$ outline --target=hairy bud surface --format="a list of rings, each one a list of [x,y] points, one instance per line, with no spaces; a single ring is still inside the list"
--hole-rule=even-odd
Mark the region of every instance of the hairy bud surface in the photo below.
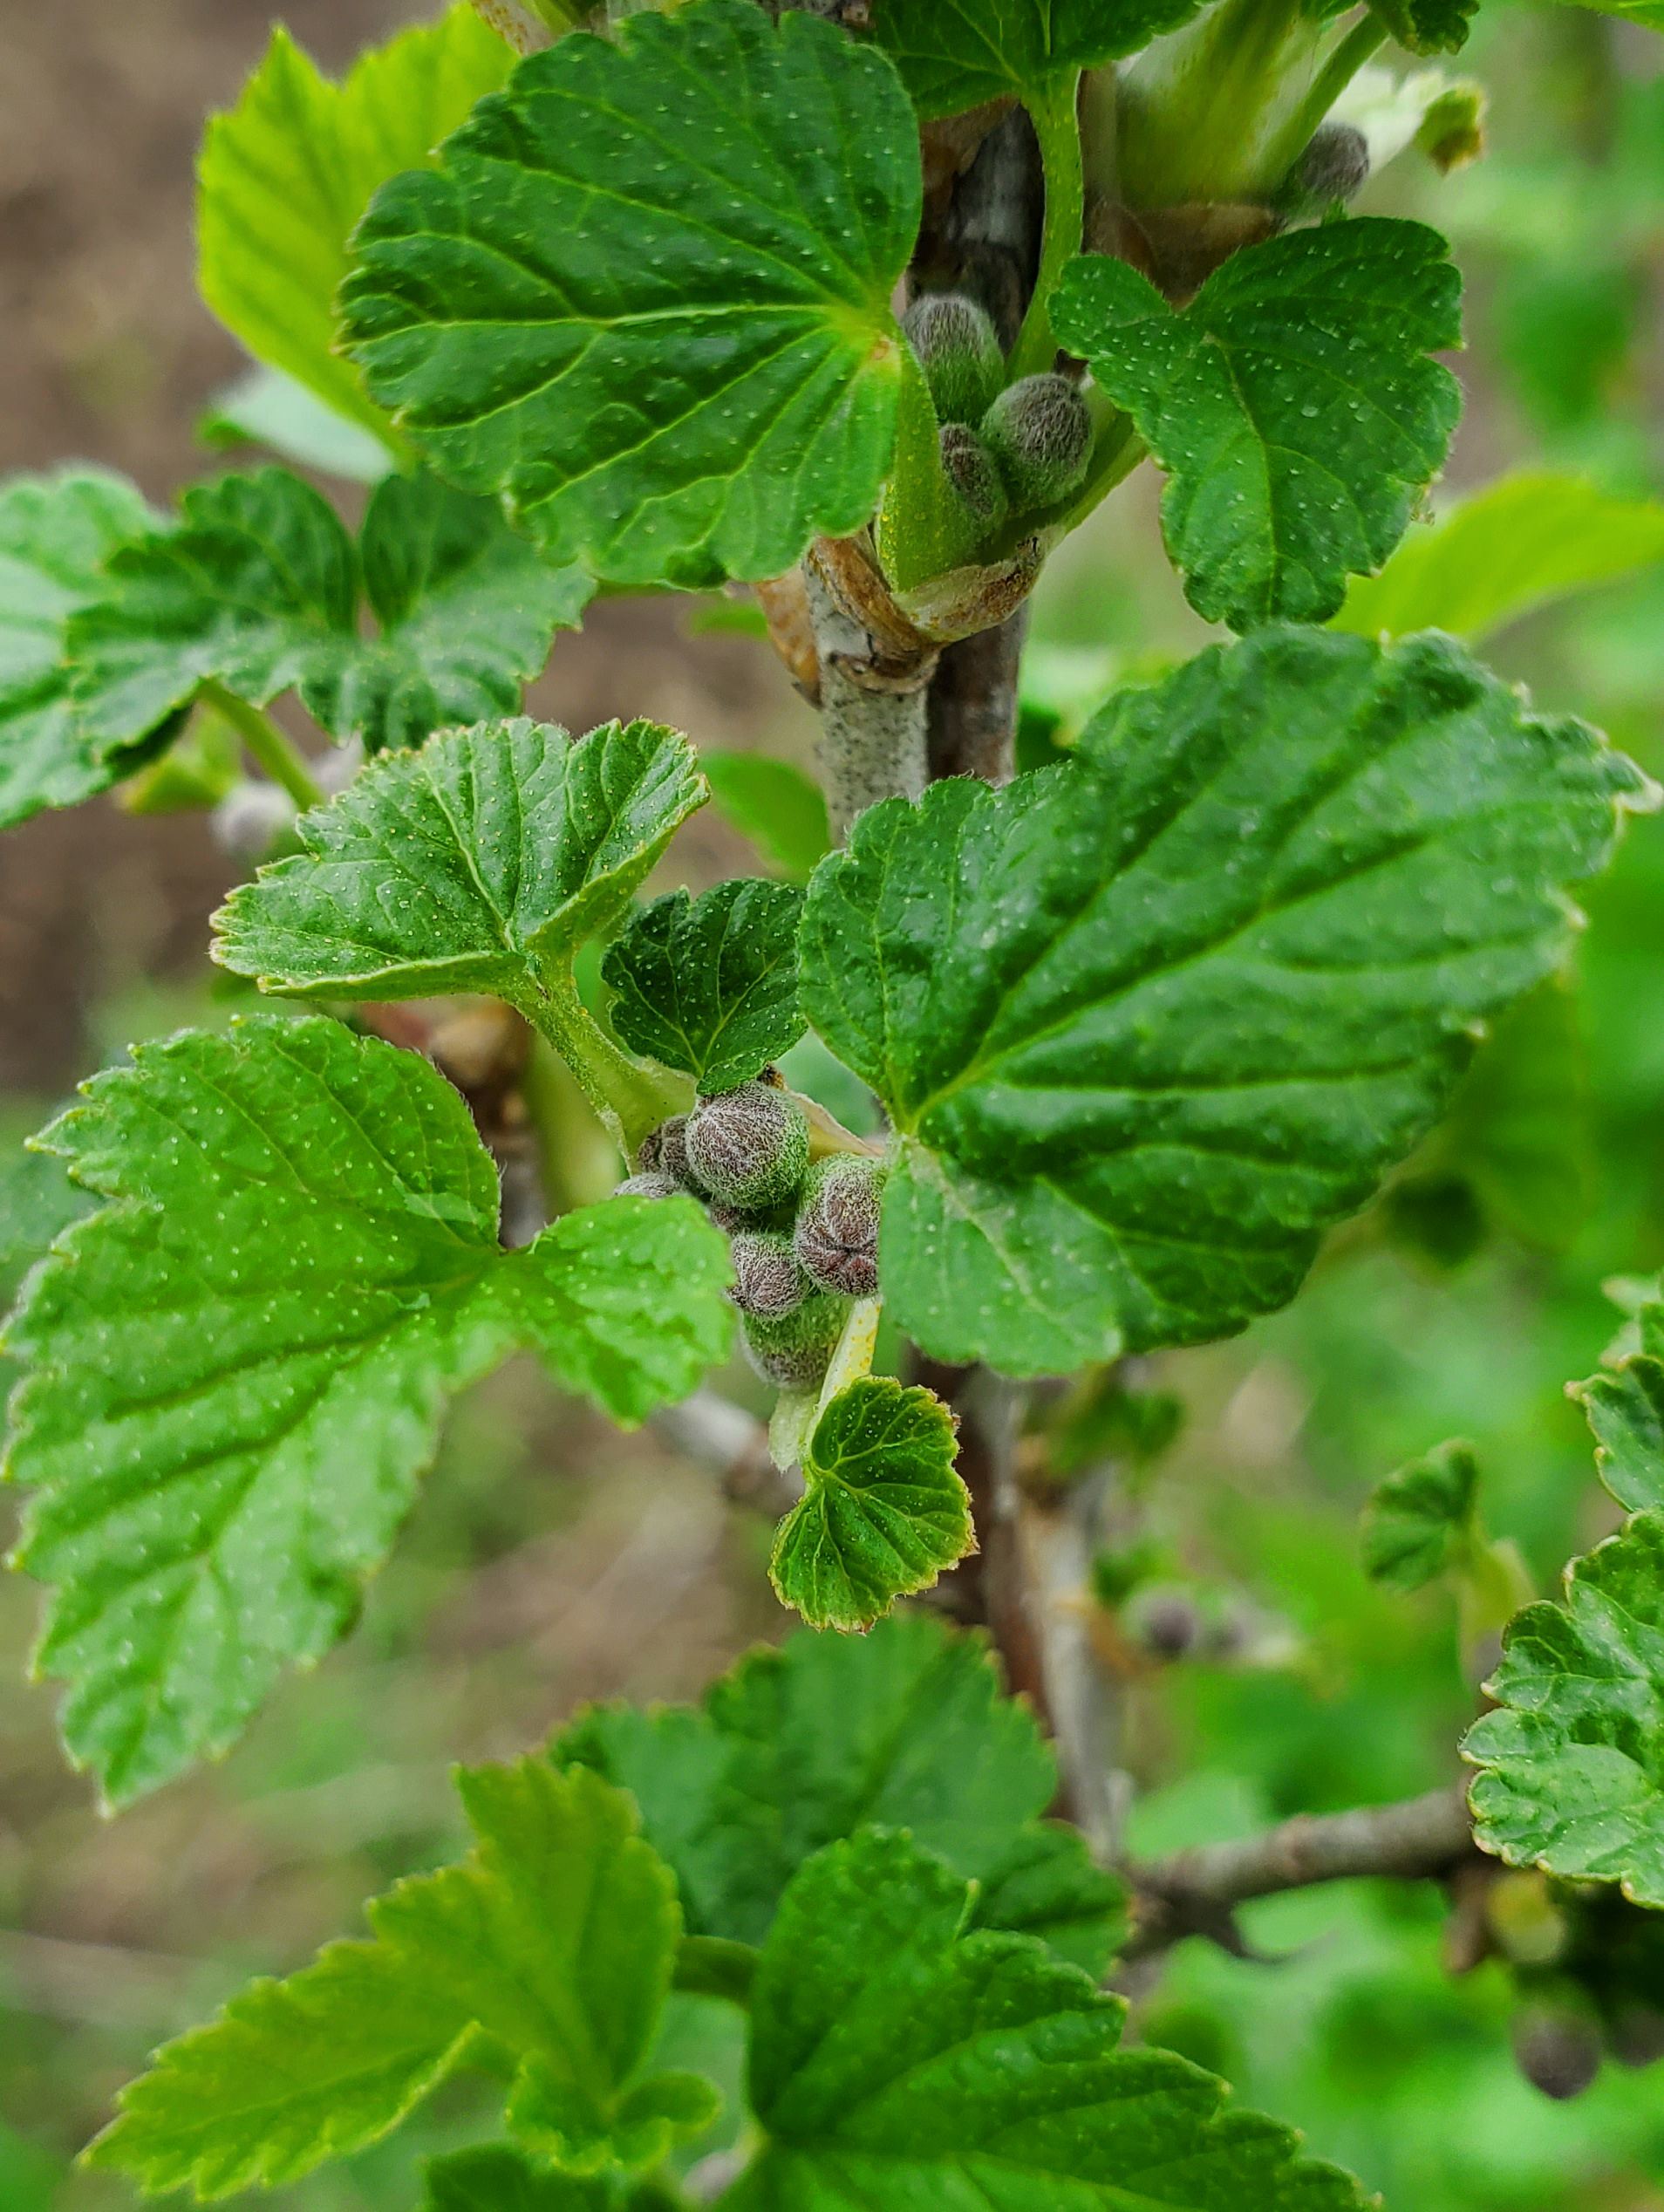
[[[1092,418],[1081,394],[1066,377],[1047,373],[1024,378],[1000,393],[981,420],[981,437],[992,454],[1020,509],[1050,505],[1078,488],[1087,474],[1093,439]]]
[[[809,1127],[801,1107],[784,1092],[755,1081],[699,1103],[687,1122],[685,1138],[687,1164],[696,1184],[719,1202],[751,1211],[769,1206],[790,1198],[801,1184],[808,1166]]]

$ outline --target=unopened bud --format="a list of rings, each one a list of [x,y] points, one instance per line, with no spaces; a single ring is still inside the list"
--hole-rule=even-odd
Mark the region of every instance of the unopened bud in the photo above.
[[[1591,2086],[1599,2069],[1602,2053],[1601,2038],[1593,2020],[1564,2007],[1540,2004],[1525,2007],[1516,2017],[1511,2034],[1515,2059],[1524,2077],[1545,2095],[1561,2102],[1579,2097]]]
[[[972,425],[979,420],[1004,382],[1005,363],[992,321],[982,307],[965,294],[926,293],[912,304],[904,320],[904,331],[924,371],[939,421]]]
[[[1052,505],[1078,488],[1087,474],[1093,439],[1092,420],[1087,404],[1073,383],[1063,376],[1049,373],[1026,377],[1000,393],[981,420],[980,430],[1020,509]]]
[[[1465,80],[1442,92],[1426,110],[1414,143],[1442,174],[1483,157],[1486,144],[1484,126],[1487,97],[1482,85]]]
[[[737,1280],[729,1295],[742,1313],[767,1321],[781,1319],[798,1309],[810,1292],[810,1284],[796,1260],[790,1240],[780,1232],[742,1228],[732,1235],[730,1247]]]
[[[940,449],[944,471],[974,519],[980,534],[989,534],[1001,523],[1010,505],[1005,484],[991,454],[972,430],[961,423],[948,423],[940,431]]]
[[[1147,1599],[1135,1602],[1129,1626],[1135,1642],[1156,1658],[1171,1661],[1183,1659],[1195,1651],[1204,1634],[1204,1622],[1197,1606],[1184,1594],[1170,1592],[1151,1593]]]
[[[657,1200],[679,1195],[680,1187],[671,1176],[658,1171],[649,1171],[635,1174],[616,1186],[613,1195],[619,1197],[637,1197]]]
[[[1664,2012],[1651,2005],[1637,2002],[1625,2004],[1619,2011],[1609,2030],[1609,2043],[1613,2055],[1624,2066],[1639,2069],[1652,2065],[1664,2056]]]
[[[662,1128],[651,1130],[643,1139],[638,1151],[638,1170],[643,1173],[660,1170],[663,1142]]]
[[[1371,170],[1368,144],[1362,132],[1351,123],[1332,120],[1321,125],[1312,138],[1295,168],[1296,197],[1319,208],[1352,200],[1366,181]]]
[[[853,1299],[874,1296],[878,1287],[878,1240],[885,1171],[876,1161],[836,1154],[816,1164],[807,1179],[794,1232],[795,1255],[806,1274],[820,1287]]]
[[[687,1115],[678,1115],[664,1123],[656,1133],[658,1139],[658,1168],[668,1175],[683,1189],[696,1196],[704,1197],[706,1193],[690,1164],[686,1147]]]
[[[777,1320],[749,1315],[744,1321],[744,1335],[748,1358],[760,1375],[781,1389],[800,1390],[819,1387],[848,1316],[849,1301],[822,1292],[813,1292],[793,1312]]]
[[[786,1093],[758,1082],[700,1102],[687,1122],[685,1138],[688,1165],[696,1182],[719,1202],[753,1211],[783,1202],[794,1195],[808,1168],[809,1126],[801,1107]]]

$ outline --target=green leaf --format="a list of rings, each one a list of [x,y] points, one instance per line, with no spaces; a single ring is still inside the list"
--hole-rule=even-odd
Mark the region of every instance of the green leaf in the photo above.
[[[1596,1468],[1608,1492],[1628,1510],[1664,1509],[1664,1305],[1643,1304],[1639,1317],[1640,1348],[1596,1376],[1567,1386],[1567,1395],[1581,1404],[1596,1440]]]
[[[1358,2184],[1339,2169],[1300,2158],[1295,2133],[1229,2104],[1224,2086],[1169,2052],[1117,2049],[1125,2005],[1027,1938],[963,1930],[969,1901],[964,1883],[905,1836],[881,1831],[830,1846],[802,1868],[788,1893],[763,1955],[754,1998],[749,2069],[751,2099],[767,2136],[758,2161],[721,2202],[737,2212],[831,2212],[831,2208],[994,2207],[1004,2212],[1125,2212],[1158,2204],[1173,2211],[1348,2212],[1364,2203]]]
[[[1027,1707],[1003,1696],[985,1643],[918,1613],[890,1616],[859,1639],[797,1634],[781,1649],[754,1652],[708,1690],[703,1709],[592,1707],[569,1724],[554,1746],[556,1758],[590,1764],[638,1799],[648,1838],[675,1868],[687,1924],[695,1934],[753,1945],[762,1942],[788,1881],[808,1855],[869,1821],[904,1827],[979,1888],[979,1921],[1042,1933],[1095,1975],[1102,1972],[1120,1923],[1121,1886],[1090,1866],[1074,1834],[1039,1820],[1057,1791],[1056,1765]]]
[[[16,476],[0,485],[0,829],[15,826],[46,807],[73,805],[105,789],[122,772],[121,764],[98,761],[76,732],[70,710],[64,642],[69,618],[104,591],[103,565],[118,547],[155,525],[156,517],[127,480],[101,470],[75,467],[50,476]]]
[[[357,238],[358,265],[343,292],[348,335],[372,391],[447,474],[472,491],[503,493],[549,555],[619,583],[710,588],[727,577],[764,579],[789,569],[815,534],[847,535],[869,520],[890,461],[904,354],[889,301],[916,242],[922,200],[915,120],[891,67],[827,22],[789,11],[777,27],[749,0],[701,0],[671,17],[639,13],[618,28],[616,44],[579,33],[531,58],[442,149],[440,174],[403,176],[379,194]]]
[[[541,672],[556,629],[576,626],[594,586],[580,570],[553,570],[509,529],[492,503],[470,498],[430,475],[386,477],[372,495],[358,550],[322,495],[287,471],[271,468],[190,488],[182,495],[179,526],[155,530],[120,550],[109,562],[105,597],[74,618],[69,632],[78,734],[99,758],[143,738],[213,679],[261,707],[293,686],[317,721],[340,739],[360,732],[369,750],[419,743],[438,725],[518,710],[523,682]],[[362,635],[359,580],[381,634]]]
[[[367,1908],[371,1940],[338,1942],[285,1982],[257,1981],[209,2024],[163,2047],[152,2070],[122,2092],[119,2116],[90,2148],[88,2163],[131,2174],[148,2192],[191,2186],[203,2201],[285,2182],[382,2138],[459,2065],[508,2076],[533,2066],[605,2132],[613,2118],[655,2091],[655,2079],[638,2081],[669,1988],[680,1921],[672,1873],[638,1834],[631,1801],[589,1772],[562,1776],[535,1755],[509,1766],[458,1770],[457,1781],[476,1845],[457,1866],[405,1880]]]
[[[616,2212],[613,2194],[604,2184],[552,2172],[531,2162],[522,2152],[507,2146],[488,2145],[429,2161],[426,2170],[426,2191],[420,2212]]]
[[[1503,1658],[1486,1690],[1498,1703],[1468,1734],[1463,1755],[1480,1770],[1470,1790],[1477,1842],[1511,1865],[1532,1865],[1562,1877],[1617,1881],[1635,1903],[1664,1906],[1664,1517],[1649,1511],[1634,1516],[1622,1534],[1569,1565],[1564,1606],[1538,1602],[1517,1614],[1505,1632]]]
[[[1562,960],[1570,938],[1564,886],[1604,864],[1620,809],[1650,802],[1647,782],[1581,723],[1536,718],[1449,640],[1425,637],[1385,651],[1354,638],[1289,629],[1207,652],[1156,686],[1121,693],[1093,720],[1069,763],[1026,775],[999,795],[959,778],[871,809],[811,884],[800,942],[803,1009],[818,1034],[883,1100],[898,1136],[880,1242],[886,1300],[902,1327],[934,1358],[990,1360],[1011,1375],[1063,1372],[1128,1351],[1221,1336],[1293,1295],[1327,1226],[1354,1211],[1435,1120],[1470,1055],[1470,1032]]]
[[[257,366],[216,394],[195,427],[198,438],[215,447],[263,445],[288,461],[356,481],[376,483],[391,472],[395,461],[383,440],[338,413],[301,383],[280,370]]]
[[[658,724],[613,722],[574,742],[555,727],[518,720],[438,734],[417,752],[374,761],[332,803],[302,818],[303,853],[263,869],[216,914],[216,960],[290,995],[386,1000],[481,990],[535,1007],[546,965],[569,962],[584,939],[613,928],[678,826],[702,804],[706,791],[687,741]]]
[[[60,1232],[92,1209],[93,1202],[72,1183],[62,1162],[24,1147],[24,1129],[0,1116],[0,1323],[10,1309],[32,1266],[44,1258]],[[21,1370],[0,1347],[0,1410]]]
[[[726,1246],[690,1202],[617,1200],[563,1217],[522,1251],[498,1247],[498,1178],[460,1096],[425,1060],[323,1021],[258,1017],[222,1037],[194,1032],[136,1050],[133,1067],[100,1075],[41,1142],[72,1160],[77,1181],[113,1202],[66,1234],[33,1281],[5,1343],[33,1365],[14,1401],[10,1474],[33,1488],[18,1562],[57,1588],[36,1660],[41,1671],[69,1681],[63,1729],[72,1758],[98,1770],[109,1803],[125,1802],[229,1744],[287,1665],[316,1661],[348,1628],[433,1457],[445,1402],[517,1348],[535,1349],[557,1381],[628,1423],[685,1395],[730,1341]]]
[[[1460,344],[1460,278],[1438,234],[1415,222],[1367,217],[1290,233],[1238,252],[1208,279],[1190,305],[1176,314],[1146,277],[1113,256],[1081,257],[1067,270],[1051,311],[1060,340],[1088,359],[1099,386],[1128,412],[1170,481],[1162,503],[1165,542],[1192,604],[1204,617],[1243,631],[1273,618],[1321,622],[1341,607],[1347,575],[1378,569],[1402,535],[1419,492],[1442,467],[1460,411],[1460,390],[1449,372],[1427,356]]]
[[[348,241],[378,187],[397,173],[432,162],[434,148],[509,72],[514,57],[467,5],[456,5],[435,24],[409,30],[362,57],[339,85],[326,80],[280,24],[235,110],[210,119],[198,170],[199,286],[206,304],[258,360],[294,378],[331,409],[396,449],[399,443],[384,413],[367,398],[355,366],[337,350],[336,292],[348,269]]]
[[[1664,559],[1664,503],[1613,498],[1581,479],[1548,474],[1511,476],[1458,505],[1434,527],[1415,526],[1378,577],[1354,579],[1333,626],[1365,636],[1399,635],[1433,626],[1474,641],[1563,597],[1624,577]]]
[[[726,1091],[752,1080],[802,1036],[807,1027],[797,1003],[796,938],[803,893],[793,885],[734,877],[692,900],[685,889],[667,894],[636,913],[604,956],[602,979],[617,995],[610,1011],[612,1025],[626,1046],[694,1076],[702,1096]]]
[[[797,1610],[812,1628],[864,1628],[889,1611],[897,1598],[927,1587],[975,1546],[969,1498],[955,1466],[957,1439],[954,1417],[931,1391],[867,1376],[837,1394],[820,1414],[803,1465],[807,1493],[779,1526],[770,1564],[770,1579],[781,1602]]]
[[[1037,98],[1054,79],[1136,51],[1157,34],[1175,28],[1197,12],[1199,0],[878,0],[873,35],[896,62],[920,116],[927,119],[950,114],[1003,97]]]
[[[1423,55],[1459,51],[1467,42],[1471,17],[1476,13],[1481,0],[1369,0],[1370,7],[1395,40],[1410,52]]]
[[[1466,1551],[1475,1537],[1478,1469],[1470,1446],[1452,1440],[1385,1478],[1373,1492],[1363,1519],[1362,1557],[1366,1574],[1389,1588],[1406,1593],[1420,1589],[1444,1572]]]
[[[789,763],[757,754],[704,750],[699,757],[718,811],[755,845],[762,857],[794,880],[806,882],[815,865],[832,847],[825,798],[819,784]]]

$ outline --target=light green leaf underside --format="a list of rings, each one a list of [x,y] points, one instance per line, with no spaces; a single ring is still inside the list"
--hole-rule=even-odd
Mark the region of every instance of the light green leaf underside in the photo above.
[[[1659,4],[1659,0],[1577,0],[1579,3],[1664,33],[1664,5]]]
[[[904,1835],[879,1830],[828,1847],[802,1868],[786,1895],[760,1963],[753,1995],[749,2091],[767,2139],[756,2166],[720,2201],[729,2212],[1142,2212],[1158,2204],[1172,2211],[1361,2212],[1362,2192],[1341,2170],[1300,2158],[1295,2133],[1229,2104],[1224,2085],[1170,2052],[1117,2049],[1125,2005],[1022,1936],[963,1930],[968,1900],[963,1882]]]
[[[270,468],[188,489],[178,522],[125,548],[111,560],[103,598],[75,617],[69,635],[78,736],[99,758],[143,738],[213,679],[261,707],[293,686],[313,717],[339,739],[359,733],[370,750],[418,743],[440,725],[519,709],[523,683],[542,669],[556,628],[576,626],[594,586],[580,569],[554,570],[509,529],[494,504],[460,493],[430,474],[385,477],[372,495],[358,548],[319,494],[285,470]],[[378,635],[365,636],[361,602],[375,615]]]
[[[1363,636],[1401,635],[1432,626],[1473,641],[1563,597],[1621,578],[1664,559],[1664,503],[1613,498],[1579,479],[1542,474],[1511,477],[1465,501],[1434,526],[1414,526],[1378,577],[1354,578],[1332,626]]]
[[[348,241],[377,188],[396,174],[428,163],[436,147],[508,72],[514,57],[467,5],[455,5],[436,24],[409,30],[360,58],[342,84],[329,82],[280,24],[235,110],[210,119],[198,167],[199,287],[208,305],[258,360],[294,378],[331,409],[395,448],[399,443],[383,412],[365,394],[358,369],[337,350],[336,293],[349,267]]]
[[[803,895],[794,885],[733,877],[692,901],[685,890],[667,894],[635,915],[605,955],[602,979],[616,995],[610,1012],[612,1026],[627,1047],[692,1075],[705,1096],[728,1090],[751,1080],[802,1037],[806,1025],[797,1003],[796,936]]]
[[[788,1881],[808,1855],[867,1821],[904,1827],[979,1887],[978,1920],[1038,1935],[1095,1976],[1102,1972],[1120,1923],[1121,1886],[1092,1865],[1078,1831],[1040,1820],[1057,1790],[1056,1767],[1027,1708],[1003,1697],[984,1642],[914,1613],[883,1620],[860,1639],[797,1634],[781,1649],[754,1652],[709,1689],[702,1708],[592,1707],[556,1738],[553,1756],[591,1765],[638,1798],[648,1838],[674,1867],[690,1932],[754,1945],[763,1941]]]
[[[887,1300],[905,1330],[937,1358],[990,1360],[1013,1375],[1057,1372],[1128,1350],[1224,1335],[1293,1295],[1326,1227],[1356,1209],[1436,1117],[1470,1054],[1470,1032],[1558,964],[1569,939],[1564,886],[1604,864],[1621,807],[1650,803],[1647,781],[1582,724],[1536,718],[1449,640],[1424,637],[1386,652],[1357,639],[1289,628],[1206,652],[1156,687],[1119,694],[1089,726],[1071,763],[1027,775],[998,795],[961,779],[872,809],[813,882],[800,939],[804,1009],[816,1032],[883,1100],[904,1141],[886,1190],[881,1253]]]
[[[303,385],[281,370],[256,366],[217,393],[196,425],[197,437],[219,447],[250,444],[267,447],[284,461],[372,485],[391,473],[394,458],[381,439],[334,410]]]
[[[120,544],[153,527],[157,517],[126,479],[101,470],[74,467],[49,476],[16,476],[0,484],[0,829],[14,826],[46,807],[72,805],[107,787],[121,770],[96,759],[72,726],[64,655],[66,628],[71,616],[101,595],[103,563]]]
[[[656,723],[610,724],[574,743],[558,728],[519,719],[438,735],[419,750],[373,761],[345,792],[299,823],[304,853],[263,869],[215,915],[217,961],[286,993],[390,1000],[459,991],[488,991],[535,1007],[542,963],[565,964],[585,938],[613,927],[678,826],[703,802],[706,791],[686,741]]]
[[[1429,354],[1461,344],[1459,276],[1437,232],[1408,221],[1366,217],[1278,236],[1232,256],[1177,314],[1144,276],[1113,256],[1081,257],[1067,270],[1051,312],[1060,341],[1088,359],[1096,381],[1132,418],[1168,479],[1162,515],[1167,549],[1198,612],[1242,631],[1274,618],[1322,622],[1341,607],[1347,576],[1379,569],[1402,535],[1419,491],[1441,468],[1461,409],[1458,385]]]
[[[617,582],[708,588],[729,576],[759,579],[784,572],[815,533],[848,534],[869,519],[890,462],[901,381],[902,345],[888,304],[918,231],[921,187],[915,119],[889,63],[813,16],[788,12],[777,28],[751,0],[699,0],[672,17],[635,14],[609,43],[580,32],[529,58],[445,147],[440,173],[403,176],[381,192],[357,238],[357,265],[343,292],[349,338],[371,390],[445,473],[467,489],[505,493],[549,556]]]
[[[1446,1569],[1473,1536],[1478,1468],[1470,1447],[1453,1440],[1385,1478],[1373,1492],[1362,1524],[1362,1558],[1367,1574],[1390,1588],[1407,1593],[1421,1588]]]
[[[945,1405],[927,1389],[868,1376],[840,1392],[820,1415],[803,1464],[807,1493],[780,1524],[769,1567],[775,1594],[815,1628],[862,1629],[889,1611],[897,1598],[930,1587],[975,1545],[968,1494],[956,1468],[956,1424]]]
[[[1135,52],[1159,33],[1173,29],[1196,13],[1199,0],[876,0],[873,36],[895,61],[922,118],[951,114],[1001,97],[1040,93],[1055,78]]]
[[[1515,1616],[1505,1635],[1504,1657],[1487,1689],[1498,1703],[1468,1733],[1463,1755],[1480,1769],[1470,1791],[1478,1843],[1513,1865],[1538,1865],[1559,1876],[1618,1881],[1634,1902],[1664,1908],[1664,1513],[1637,1513],[1623,1533],[1567,1567],[1565,1604],[1535,1603]]]
[[[604,2127],[645,2059],[669,1985],[681,1924],[672,1874],[638,1834],[631,1801],[589,1772],[561,1777],[539,1757],[457,1772],[475,1846],[460,1864],[403,1881],[367,1907],[371,1940],[338,1942],[287,1981],[256,1981],[208,2024],[162,2048],[150,2071],[121,2093],[119,2115],[92,2147],[88,2163],[131,2174],[149,2192],[191,2186],[201,2201],[289,2181],[384,2136],[460,2065],[506,2075],[535,2064]],[[589,2203],[576,2193],[522,2199],[529,2206]]]
[[[9,1328],[5,1346],[31,1364],[14,1402],[9,1473],[31,1490],[18,1557],[29,1572],[55,1587],[36,1664],[70,1683],[62,1724],[72,1758],[97,1770],[110,1803],[126,1802],[230,1744],[286,1667],[317,1659],[349,1628],[432,1458],[446,1401],[517,1348],[535,1349],[557,1381],[629,1423],[686,1393],[729,1342],[726,1249],[691,1203],[620,1200],[565,1216],[521,1252],[498,1248],[498,1179],[459,1096],[424,1060],[323,1021],[258,1017],[222,1037],[192,1032],[136,1051],[133,1067],[100,1075],[44,1140],[113,1204],[63,1236]]]
[[[806,881],[819,860],[832,849],[825,799],[818,782],[791,764],[760,754],[705,749],[700,754],[700,765],[710,783],[715,809],[756,846],[761,857],[793,880]]]

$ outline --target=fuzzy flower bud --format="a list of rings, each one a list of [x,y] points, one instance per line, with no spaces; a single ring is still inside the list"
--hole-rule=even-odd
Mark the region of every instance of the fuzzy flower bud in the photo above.
[[[913,303],[904,319],[904,331],[924,368],[939,420],[969,425],[979,420],[1004,381],[1005,364],[992,321],[982,307],[965,294],[926,293]]]
[[[849,1310],[849,1301],[824,1292],[813,1292],[791,1313],[775,1319],[747,1314],[743,1323],[747,1353],[754,1369],[765,1379],[787,1390],[816,1388],[822,1380]]]
[[[961,423],[947,423],[939,431],[943,469],[973,517],[980,533],[985,535],[996,529],[1004,519],[1010,504],[1005,485],[991,454],[972,429]]]
[[[1593,2021],[1566,2007],[1545,2004],[1528,2006],[1516,2016],[1511,2037],[1516,2062],[1525,2079],[1547,2097],[1564,2102],[1579,2096],[1591,2086],[1599,2070],[1602,2056],[1602,2041]]]
[[[1018,507],[1024,509],[1053,504],[1077,488],[1087,474],[1093,439],[1093,425],[1086,402],[1072,382],[1060,375],[1047,373],[1025,378],[999,393],[981,420],[980,434],[999,467]]]
[[[655,1200],[679,1195],[679,1186],[672,1177],[660,1171],[651,1170],[636,1173],[616,1186],[613,1196],[637,1197]]]
[[[808,1124],[801,1107],[783,1091],[755,1081],[699,1103],[688,1120],[685,1137],[687,1163],[696,1184],[720,1203],[755,1211],[785,1201],[796,1191],[808,1166]]]
[[[1337,201],[1351,201],[1367,179],[1371,169],[1368,145],[1364,134],[1350,123],[1331,120],[1319,126],[1297,164],[1293,180],[1298,198],[1315,207],[1328,207]]]
[[[679,1115],[666,1121],[654,1134],[658,1142],[657,1169],[672,1178],[679,1187],[698,1197],[706,1197],[706,1191],[690,1165],[686,1147],[686,1130],[690,1116]],[[643,1161],[645,1165],[645,1150],[644,1146]]]
[[[741,1229],[731,1235],[731,1253],[738,1280],[729,1295],[742,1313],[765,1321],[783,1319],[801,1306],[812,1287],[794,1254],[791,1242],[781,1233],[764,1230]]]
[[[853,1298],[871,1297],[878,1287],[878,1239],[884,1171],[877,1162],[840,1154],[816,1163],[807,1179],[794,1232],[794,1251],[803,1271],[820,1288]]]

